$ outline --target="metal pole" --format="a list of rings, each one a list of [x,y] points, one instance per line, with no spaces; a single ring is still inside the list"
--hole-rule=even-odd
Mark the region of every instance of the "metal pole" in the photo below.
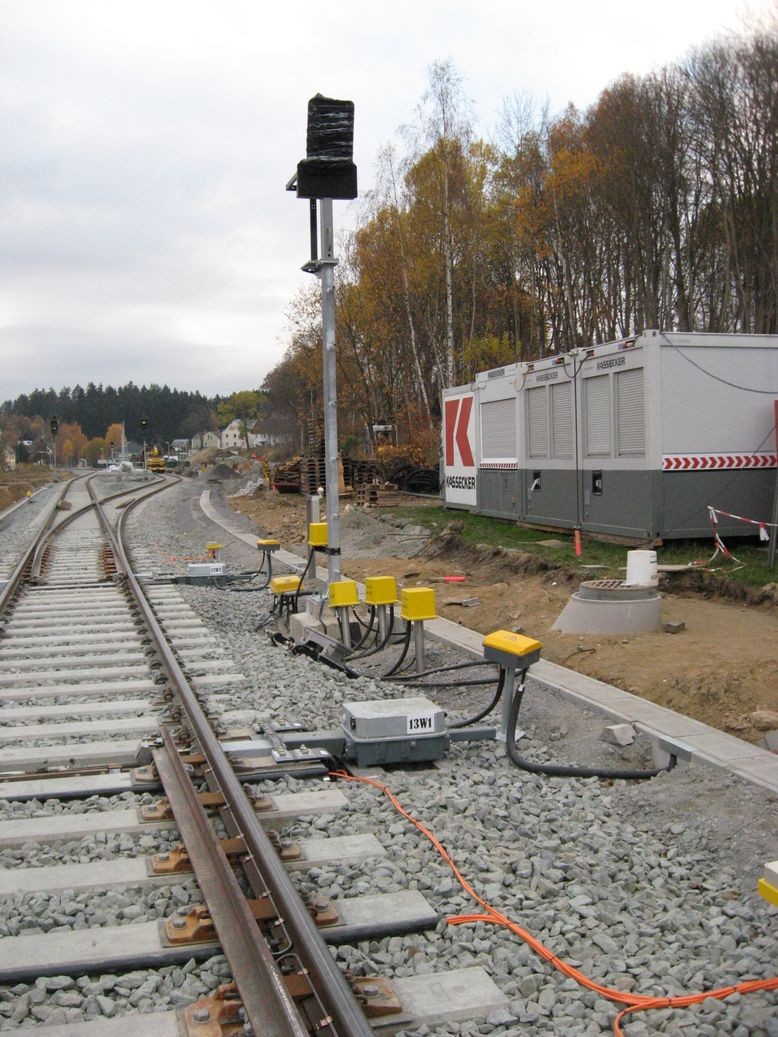
[[[328,584],[340,579],[340,538],[336,370],[334,268],[337,262],[334,257],[334,237],[332,199],[320,199],[320,243],[322,256],[319,262],[319,277],[321,282],[323,335],[323,378],[327,525],[328,535]]]
[[[502,699],[501,724],[496,736],[496,740],[506,741],[509,734],[509,719],[512,700],[516,678],[516,667],[511,665],[506,665]]]
[[[426,656],[425,651],[424,628],[422,621],[414,621],[413,625],[416,667],[417,674],[423,673],[426,668]]]

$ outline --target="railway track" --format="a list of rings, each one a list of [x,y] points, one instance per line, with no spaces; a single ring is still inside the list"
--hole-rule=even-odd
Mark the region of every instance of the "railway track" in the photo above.
[[[124,542],[126,520],[134,507],[175,480],[127,485],[105,478],[74,480],[51,505],[40,534],[21,558],[0,596],[0,797],[8,806],[0,831],[0,898],[12,907],[0,928],[0,1029],[39,1025],[45,1037],[153,1034],[361,1035],[400,1030],[447,1017],[486,1016],[507,1001],[480,967],[385,982],[378,976],[347,977],[336,959],[344,945],[436,929],[440,917],[417,889],[380,893],[363,881],[356,895],[326,896],[298,891],[318,869],[372,867],[386,852],[371,833],[327,837],[328,819],[349,807],[349,791],[312,779],[327,773],[320,759],[302,754],[290,762],[238,751],[255,743],[254,731],[217,725],[206,709],[228,695],[239,696],[245,678],[175,587],[137,578],[145,559],[131,560]],[[313,822],[319,837],[290,840],[283,828]],[[285,776],[295,791],[283,791]]]

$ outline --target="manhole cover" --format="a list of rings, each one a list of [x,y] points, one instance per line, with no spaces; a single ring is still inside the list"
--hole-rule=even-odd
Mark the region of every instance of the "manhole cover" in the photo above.
[[[578,595],[584,599],[605,601],[606,600],[636,601],[651,599],[657,597],[657,590],[653,588],[628,586],[622,580],[614,579],[599,579],[580,583]]]

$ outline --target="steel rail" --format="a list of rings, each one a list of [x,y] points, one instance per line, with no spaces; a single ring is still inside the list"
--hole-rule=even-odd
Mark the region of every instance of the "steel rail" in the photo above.
[[[86,487],[92,502],[69,513],[57,524],[47,529],[38,540],[31,564],[31,577],[34,581],[39,578],[46,551],[55,537],[72,523],[89,511],[94,509],[99,512],[103,504],[143,491],[143,487],[129,487],[98,499],[91,485],[96,476],[93,474],[86,477]],[[142,494],[141,500],[154,495],[180,479],[176,479],[169,483],[165,480],[159,479],[150,484],[153,488],[157,481],[162,484]],[[115,540],[110,524],[107,520],[102,524],[115,559],[118,559]],[[125,575],[121,571],[118,575]]]
[[[302,1022],[266,942],[262,939],[258,926],[219,840],[181,760],[178,750],[168,729],[163,727],[164,750],[154,751],[154,761],[209,912],[239,991],[243,1007],[256,1035],[263,1037],[309,1037]],[[280,1016],[272,1018],[268,1010],[269,1004],[280,1004],[284,1010]],[[256,1024],[261,1019],[261,1030]]]
[[[124,490],[98,499],[90,479],[87,483],[87,488],[94,508],[102,525],[117,566],[117,575],[124,577],[127,572],[116,535],[102,506],[131,493],[136,493],[139,488]],[[160,478],[150,485],[154,487],[139,497],[137,503],[144,501],[180,481],[179,477],[169,480]],[[158,481],[161,485],[155,485]]]
[[[159,659],[187,715],[188,722],[245,843],[247,851],[260,871],[273,901],[280,911],[299,955],[339,1037],[374,1037],[374,1032],[290,879],[276,851],[261,824],[173,652],[129,563],[123,539],[126,516],[134,506],[134,501],[122,513],[117,522],[116,533],[128,584],[155,645]],[[268,1007],[265,1003],[261,1016],[249,1019],[256,1034],[262,1033],[267,1025]]]
[[[44,521],[42,528],[21,558],[11,575],[6,585],[0,592],[0,617],[6,611],[17,591],[25,572],[34,559],[39,543],[50,531],[59,505],[66,496],[70,487],[75,480],[64,483],[45,514]]]

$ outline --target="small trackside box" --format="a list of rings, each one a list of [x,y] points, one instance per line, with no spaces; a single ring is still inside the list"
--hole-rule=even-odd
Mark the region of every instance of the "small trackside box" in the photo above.
[[[308,527],[308,546],[312,548],[326,548],[328,542],[327,533],[327,522],[319,522],[317,523],[310,523]]]
[[[409,762],[428,762],[442,759],[450,744],[443,710],[424,696],[402,699],[375,700],[344,704],[342,711],[342,729],[346,738],[347,758],[356,761],[359,766],[367,766]]]
[[[263,551],[268,551],[272,552],[278,550],[280,546],[280,542],[276,539],[268,538],[266,539],[258,539],[256,543],[258,550]]]
[[[774,861],[765,865],[763,875],[758,881],[758,890],[760,895],[766,900],[774,906],[778,907],[778,861]]]
[[[524,669],[528,668],[539,660],[542,644],[537,640],[509,631],[499,630],[491,633],[483,639],[483,653],[486,660],[503,666]]]
[[[398,603],[398,596],[396,579],[390,576],[365,577],[365,604],[373,606],[394,605]]]
[[[437,616],[434,590],[430,588],[411,588],[401,590],[401,618],[406,621],[421,621],[435,619]]]
[[[442,709],[426,697],[420,696],[401,699],[373,700],[344,704],[342,708],[342,727],[350,737],[360,739],[374,739],[415,737],[420,734],[437,735],[445,732],[445,716]]]
[[[187,576],[190,578],[204,578],[221,576],[225,575],[226,569],[224,562],[206,562],[202,563],[190,563],[187,567]]]
[[[275,595],[288,594],[295,593],[299,590],[301,581],[299,576],[291,575],[273,577],[270,584],[271,593]]]
[[[328,604],[330,608],[349,607],[358,605],[359,601],[357,585],[355,581],[348,579],[344,579],[339,581],[334,581],[329,584],[328,593]]]

